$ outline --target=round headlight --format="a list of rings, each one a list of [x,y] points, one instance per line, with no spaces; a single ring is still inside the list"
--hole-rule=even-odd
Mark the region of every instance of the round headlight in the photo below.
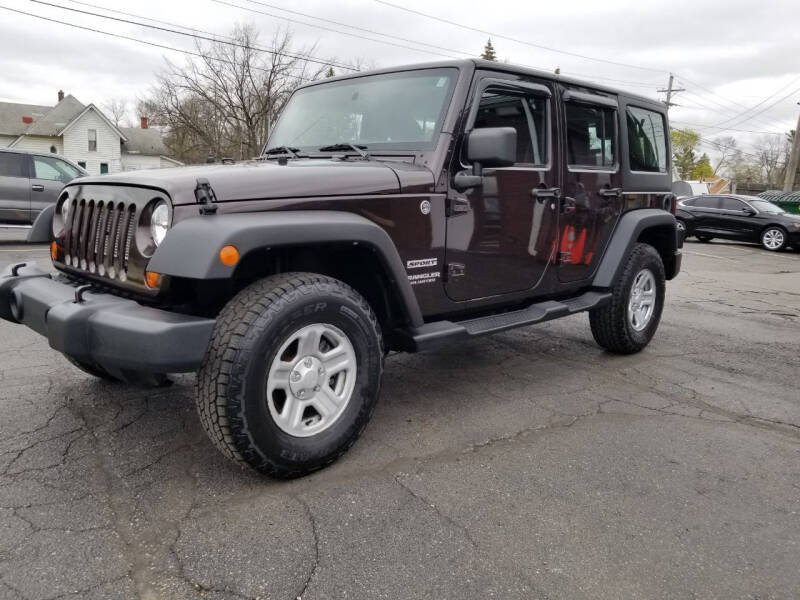
[[[150,228],[153,240],[157,247],[162,242],[169,228],[169,209],[166,203],[162,200],[157,205],[152,212]]]

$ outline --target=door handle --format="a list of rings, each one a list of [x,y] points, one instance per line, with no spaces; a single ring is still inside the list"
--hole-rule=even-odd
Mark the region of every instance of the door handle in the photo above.
[[[575,199],[569,197],[563,196],[560,203],[561,212],[567,214],[576,213],[576,203]]]
[[[560,188],[556,187],[548,188],[538,187],[531,190],[531,196],[539,202],[543,202],[549,199],[557,199],[560,194]]]
[[[598,195],[602,197],[617,197],[617,198],[621,197],[623,192],[622,188],[603,188],[598,191]]]
[[[44,185],[39,184],[35,184],[31,186],[32,191],[41,192],[45,190],[45,189]]]

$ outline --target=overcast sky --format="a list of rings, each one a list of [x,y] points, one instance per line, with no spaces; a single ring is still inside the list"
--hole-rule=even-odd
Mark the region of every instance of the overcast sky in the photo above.
[[[673,99],[678,105],[669,113],[674,124],[720,125],[718,129],[699,129],[706,139],[732,134],[747,149],[765,132],[784,132],[796,126],[800,97],[800,0],[679,0],[668,3],[637,0],[601,0],[444,2],[435,0],[390,0],[394,4],[491,33],[499,59],[586,78],[653,97],[666,86],[670,71],[676,75],[676,87],[686,88]],[[211,0],[182,1],[48,0],[51,4],[95,12],[104,12],[85,3],[221,34],[229,33],[236,23],[254,23],[261,33],[261,43],[268,43],[277,28],[290,27],[296,47],[316,46],[315,55],[344,62],[360,59],[381,67],[440,59],[442,54],[457,57],[480,54],[489,35],[409,12],[376,0],[223,0],[227,5]],[[134,100],[145,93],[166,58],[179,62],[186,58],[181,54],[0,10],[0,100],[47,105],[55,103],[59,88],[83,101],[101,106],[113,97]],[[193,49],[191,38],[81,14],[25,0],[0,0],[0,5],[58,20],[185,49]],[[299,15],[298,13],[366,29],[372,34]],[[233,4],[265,12],[271,16],[236,8]],[[411,42],[383,37],[381,33],[406,38]],[[356,38],[319,27],[360,35]],[[578,57],[564,52],[610,61],[606,62]],[[437,49],[412,42],[422,42],[446,49]],[[724,127],[748,131],[724,131]]]

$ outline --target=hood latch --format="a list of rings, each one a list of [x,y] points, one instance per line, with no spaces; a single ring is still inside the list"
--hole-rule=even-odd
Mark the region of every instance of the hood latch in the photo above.
[[[204,178],[197,178],[197,186],[195,189],[195,195],[197,203],[200,204],[199,211],[201,215],[212,215],[217,212],[217,208],[216,204],[217,200],[215,193],[208,180]]]

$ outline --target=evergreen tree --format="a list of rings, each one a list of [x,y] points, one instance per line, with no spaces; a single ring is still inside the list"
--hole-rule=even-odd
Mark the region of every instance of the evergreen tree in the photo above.
[[[326,71],[325,76],[327,78],[328,78],[336,76],[336,74],[333,67],[332,66]]]
[[[486,60],[495,61],[497,60],[497,56],[495,50],[493,46],[490,37],[485,46],[483,53],[481,54],[481,58]]]

